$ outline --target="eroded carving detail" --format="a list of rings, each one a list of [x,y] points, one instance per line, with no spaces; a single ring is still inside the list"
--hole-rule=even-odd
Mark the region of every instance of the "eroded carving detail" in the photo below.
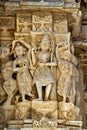
[[[36,119],[33,123],[33,127],[40,127],[49,128],[49,127],[53,128],[57,128],[57,124],[58,126],[57,121],[52,121],[46,118],[42,118],[40,121],[36,121]]]
[[[27,13],[28,14],[23,14],[19,13],[18,15],[17,13],[17,32],[20,33],[29,33],[31,30],[31,26],[32,28],[31,23],[32,25],[31,19],[32,21],[31,16],[31,14]]]
[[[56,66],[57,64],[56,62],[52,61],[51,60],[51,55],[49,51],[50,47],[50,44],[49,37],[50,36],[46,35],[42,38],[42,40],[40,44],[41,51],[38,51],[37,55],[38,61],[37,65],[38,65],[34,74],[34,82],[36,85],[37,90],[38,94],[38,99],[36,100],[43,100],[42,93],[42,87],[44,86],[46,87],[45,90],[44,100],[49,100],[50,92],[51,92],[52,86],[55,81],[54,77],[50,68],[48,67],[52,66]],[[35,60],[36,60],[33,56],[34,61],[33,59],[33,63],[34,65],[36,61]],[[31,54],[34,56],[36,54]]]
[[[33,22],[32,24],[33,24],[32,28],[33,26],[33,31],[52,31],[52,14],[47,12],[43,13],[44,12],[41,13],[37,12],[33,14],[33,20],[32,18]]]
[[[68,28],[67,13],[62,18],[61,14],[59,17],[54,16],[54,13],[48,12],[34,12],[32,13],[23,13],[25,14],[18,13],[16,19],[17,20],[16,25],[16,32],[14,33],[15,37],[9,45],[4,47],[2,45],[0,48],[1,72],[0,79],[1,77],[0,85],[0,89],[2,93],[0,101],[1,104],[0,109],[1,107],[0,115],[2,119],[0,121],[1,122],[12,119],[17,120],[34,119],[33,127],[44,127],[48,128],[49,127],[56,128],[58,127],[57,123],[57,119],[70,120],[75,121],[79,113],[79,109],[78,105],[80,100],[80,95],[78,90],[77,85],[79,79],[78,62],[77,58],[74,55],[74,49],[73,44],[70,39],[71,35],[68,32]],[[7,30],[12,28],[14,30],[13,25],[9,27],[12,22],[7,23],[8,19],[2,23],[1,21],[0,29],[4,29],[0,31],[2,37],[13,37],[13,35],[7,34]],[[2,114],[2,108],[5,111]],[[7,113],[10,110],[9,117]],[[9,106],[6,109],[5,106]]]
[[[17,39],[16,41],[13,41],[13,48],[11,48],[15,51],[14,52],[16,58],[13,62],[13,73],[14,71],[17,75],[17,82],[19,89],[19,91],[22,97],[22,101],[25,101],[26,100],[25,97],[27,94],[30,98],[31,97],[33,96],[31,92],[32,90],[32,84],[33,84],[31,75],[28,69],[29,69],[29,58],[30,56],[28,55],[30,50],[28,50],[28,51],[27,53],[26,47],[29,49],[30,49],[30,46],[26,44],[26,42],[19,40],[17,43]],[[25,47],[21,45],[21,44],[25,45]]]

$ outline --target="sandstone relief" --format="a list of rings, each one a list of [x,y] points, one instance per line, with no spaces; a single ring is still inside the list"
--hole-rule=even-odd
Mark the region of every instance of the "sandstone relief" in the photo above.
[[[76,121],[80,111],[79,105],[80,99],[80,95],[78,87],[79,77],[79,63],[77,59],[74,54],[74,48],[73,43],[71,39],[71,34],[68,30],[68,26],[67,25],[68,21],[67,16],[62,17],[58,19],[52,12],[35,12],[31,13],[17,13],[15,22],[14,20],[7,23],[7,18],[5,23],[1,24],[6,24],[3,28],[0,24],[0,30],[2,41],[3,43],[3,37],[8,37],[7,41],[9,42],[5,45],[1,44],[0,49],[1,70],[0,79],[1,77],[0,84],[0,91],[1,89],[0,98],[0,124],[10,120],[19,120],[34,119],[33,127],[57,127],[58,125],[57,120],[72,121]],[[17,27],[11,26],[9,28],[9,23],[14,25],[13,21],[14,21]],[[78,125],[79,126],[83,125],[81,121]],[[3,19],[2,16],[0,19]],[[5,31],[5,36],[4,34]],[[9,110],[9,115],[8,113]],[[76,124],[71,124],[74,125]]]

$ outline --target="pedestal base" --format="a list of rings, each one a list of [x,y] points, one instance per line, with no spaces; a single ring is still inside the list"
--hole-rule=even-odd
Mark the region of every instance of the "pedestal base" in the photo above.
[[[58,115],[57,117],[57,101],[33,101],[32,104],[32,110],[33,108],[32,114],[32,118],[35,119],[40,119],[44,117],[48,117],[50,119],[57,119]]]
[[[0,123],[4,124],[3,123],[8,120],[12,120],[13,119],[14,121],[15,116],[14,118],[15,113],[15,109],[14,105],[7,105],[0,107]]]
[[[19,120],[24,119],[30,119],[32,115],[31,113],[31,109],[30,111],[32,104],[32,102],[30,101],[24,101],[26,102],[21,102],[16,104],[15,117],[15,119]]]
[[[54,121],[56,120],[50,120],[46,118],[43,118],[39,121],[30,119],[24,120],[16,120],[8,121],[7,124],[8,127],[3,129],[0,129],[1,130],[82,130],[81,125],[82,127],[82,122],[80,121],[70,121],[58,120]]]
[[[4,128],[4,130],[82,130],[82,128],[55,128],[57,129],[49,128],[27,128],[15,129],[8,129]]]

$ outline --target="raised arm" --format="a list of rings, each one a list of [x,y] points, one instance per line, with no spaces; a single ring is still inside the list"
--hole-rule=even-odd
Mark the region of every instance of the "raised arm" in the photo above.
[[[16,60],[13,62],[13,72],[18,72],[22,70],[24,69],[22,67],[18,67],[17,68],[18,64]]]
[[[26,48],[30,49],[31,48],[30,44],[29,44],[22,39],[24,38],[19,38],[19,42],[21,42]]]
[[[32,61],[33,65],[36,65],[36,59],[35,50],[36,49],[32,48],[32,53],[31,51],[32,55]]]

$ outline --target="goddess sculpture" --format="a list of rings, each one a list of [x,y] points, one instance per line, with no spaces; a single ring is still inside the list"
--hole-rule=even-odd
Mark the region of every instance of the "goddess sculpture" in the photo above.
[[[16,45],[14,49],[16,57],[16,58],[13,63],[13,71],[17,73],[17,81],[19,89],[19,91],[22,97],[22,101],[26,101],[26,97],[24,96],[29,95],[27,96],[32,97],[33,96],[31,92],[32,92],[32,85],[33,81],[32,83],[32,77],[29,71],[29,63],[28,56],[26,54],[26,48],[23,46],[19,44],[25,44],[26,47],[26,43],[24,41],[20,40],[19,40],[17,45]],[[30,46],[27,45],[28,49],[30,49]],[[14,41],[15,44],[17,41]]]
[[[72,79],[74,76],[74,75],[73,71],[76,72],[74,71],[75,69],[77,74],[77,70],[76,67],[78,63],[77,59],[76,58],[73,54],[70,53],[68,45],[67,46],[66,41],[64,41],[60,42],[57,46],[56,50],[56,54],[58,62],[58,67],[60,71],[61,74],[60,75],[58,82],[58,94],[62,96],[63,96],[63,101],[67,102],[66,101],[68,96],[70,101],[70,95],[72,89],[73,92],[72,93],[75,97],[75,85],[76,84],[72,83]]]
[[[70,52],[69,47],[66,43],[67,42],[63,41],[61,42],[57,45],[56,52],[57,59],[58,63],[58,68],[60,72],[60,75],[58,81],[58,86],[57,90],[58,96],[62,96],[63,98],[62,102],[59,102],[59,117],[65,119],[71,120],[75,120],[79,113],[79,107],[75,106],[76,105],[79,103],[79,97],[77,102],[75,105],[75,97],[80,95],[77,94],[76,87],[76,82],[78,82],[78,72],[76,67],[77,67],[78,62],[76,58],[73,54],[73,53]],[[76,73],[76,77],[75,75]]]
[[[41,44],[40,42],[40,46],[41,50],[39,52],[38,50],[37,57],[35,57],[35,52],[33,51],[35,51],[33,47],[32,52],[32,56],[33,64],[34,66],[37,62],[37,67],[35,71],[33,79],[35,84],[36,84],[37,91],[38,95],[38,98],[35,100],[43,100],[43,95],[42,97],[43,93],[43,87],[45,87],[45,96],[44,100],[49,100],[50,93],[52,89],[52,86],[55,81],[54,76],[52,72],[50,67],[53,66],[57,66],[56,60],[55,62],[53,58],[53,61],[49,60],[51,59],[50,46],[49,36],[47,35],[45,35],[42,39]]]

